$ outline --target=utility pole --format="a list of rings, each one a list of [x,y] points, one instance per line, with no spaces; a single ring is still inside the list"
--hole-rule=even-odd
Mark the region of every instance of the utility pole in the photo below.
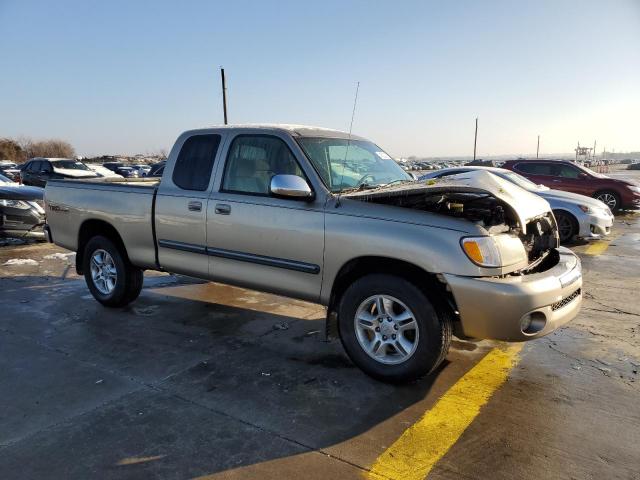
[[[223,97],[223,106],[224,120],[224,124],[227,125],[228,124],[227,109],[226,89],[226,85],[224,68],[220,68],[221,76],[222,89]]]
[[[538,135],[537,138],[537,142],[536,159],[540,158],[539,157],[539,153],[540,139],[540,135]]]
[[[474,148],[473,159],[475,162],[476,158],[477,138],[478,130],[478,117],[476,117],[475,122],[475,129],[474,144]]]

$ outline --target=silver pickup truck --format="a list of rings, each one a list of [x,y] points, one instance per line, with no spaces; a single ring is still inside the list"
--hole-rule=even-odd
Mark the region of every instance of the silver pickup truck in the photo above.
[[[577,315],[583,295],[580,259],[558,244],[557,224],[546,201],[485,171],[418,183],[378,146],[363,138],[332,130],[299,126],[222,126],[185,132],[176,140],[160,181],[49,180],[45,192],[48,237],[58,245],[77,252],[76,266],[96,300],[109,307],[121,307],[138,298],[146,269],[172,272],[306,300],[327,306],[327,332],[338,332],[346,352],[357,366],[378,379],[396,382],[413,380],[434,370],[447,354],[452,337],[522,341],[546,335]]]

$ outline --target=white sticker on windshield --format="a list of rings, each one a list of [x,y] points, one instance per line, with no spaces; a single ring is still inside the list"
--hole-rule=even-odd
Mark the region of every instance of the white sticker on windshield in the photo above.
[[[391,160],[391,157],[387,154],[385,152],[379,151],[377,152],[375,152],[378,157],[385,160]]]

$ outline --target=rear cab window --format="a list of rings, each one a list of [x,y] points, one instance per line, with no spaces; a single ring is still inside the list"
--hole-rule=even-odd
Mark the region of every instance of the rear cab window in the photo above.
[[[204,191],[208,188],[217,151],[221,140],[221,136],[217,134],[202,134],[189,137],[183,144],[175,164],[172,177],[173,183],[178,187],[184,190],[200,191]]]

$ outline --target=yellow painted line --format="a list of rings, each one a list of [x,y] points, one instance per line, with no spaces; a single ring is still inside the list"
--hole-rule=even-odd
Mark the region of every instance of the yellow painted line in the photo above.
[[[589,245],[585,250],[585,254],[595,256],[602,254],[609,247],[610,241],[597,240]]]
[[[485,357],[450,388],[438,401],[433,408],[426,412],[415,424],[410,427],[376,460],[367,476],[371,479],[392,479],[413,480],[424,479],[435,465],[457,441],[491,397],[505,382],[512,368],[517,364],[522,344],[516,344],[503,348],[494,348]]]

